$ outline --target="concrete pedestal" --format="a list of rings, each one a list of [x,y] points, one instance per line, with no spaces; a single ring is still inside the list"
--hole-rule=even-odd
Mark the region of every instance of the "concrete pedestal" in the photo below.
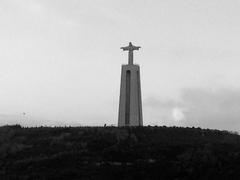
[[[141,88],[140,79],[140,67],[137,65],[131,64],[127,64],[129,65],[122,65],[121,79],[120,96],[119,109],[118,126],[143,126],[142,111]]]

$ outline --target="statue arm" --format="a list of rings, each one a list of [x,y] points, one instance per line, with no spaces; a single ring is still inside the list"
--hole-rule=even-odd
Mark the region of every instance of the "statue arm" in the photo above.
[[[134,46],[135,51],[136,50],[138,50],[142,47],[138,46]]]
[[[122,47],[119,49],[122,49],[124,51],[128,50],[128,47]]]

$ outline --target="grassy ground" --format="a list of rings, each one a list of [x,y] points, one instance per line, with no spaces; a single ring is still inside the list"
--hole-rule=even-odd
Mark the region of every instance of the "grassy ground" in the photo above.
[[[240,136],[236,134],[224,131],[212,130],[203,130],[199,128],[156,127],[139,127],[127,128],[105,127],[60,127],[52,128],[48,127],[30,128],[23,128],[19,126],[5,126],[0,128],[0,179],[88,179],[172,179],[176,180],[185,179],[240,179]]]

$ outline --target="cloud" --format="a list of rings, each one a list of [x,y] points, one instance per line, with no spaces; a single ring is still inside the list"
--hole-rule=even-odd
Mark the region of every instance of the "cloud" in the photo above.
[[[182,96],[185,105],[188,109],[188,111],[185,115],[187,120],[193,125],[198,125],[204,127],[234,130],[238,130],[240,127],[240,89],[220,89],[216,90],[198,89],[188,89],[183,92]]]
[[[44,7],[43,3],[40,2],[36,0],[20,0],[22,1],[14,0],[10,0],[8,1],[2,2],[3,4],[1,5],[4,5],[9,8],[9,10],[15,11],[15,14],[17,10],[18,11],[21,13],[29,13],[31,15],[41,16],[45,15],[46,11],[45,7]]]
[[[148,112],[155,113],[154,118],[163,117],[166,119],[159,119],[158,122],[162,121],[161,126],[164,122],[167,125],[173,125],[190,126],[206,128],[219,129],[223,129],[236,131],[240,130],[240,89],[211,89],[195,88],[193,89],[186,89],[182,90],[181,96],[181,100],[172,100],[174,99],[165,100],[150,98],[145,101],[144,104],[147,113],[146,116],[152,116]],[[148,110],[151,109],[151,111]]]

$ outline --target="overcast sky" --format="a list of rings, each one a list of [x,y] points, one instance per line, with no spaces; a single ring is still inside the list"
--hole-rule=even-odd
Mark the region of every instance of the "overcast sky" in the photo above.
[[[240,0],[234,0],[96,0],[92,1],[86,0],[0,0],[0,121],[0,125],[4,124],[19,123],[23,125],[90,125],[117,124],[121,64],[127,63],[127,53],[120,50],[120,46],[126,46],[129,41],[142,48],[134,54],[134,61],[141,66],[141,75],[144,125],[191,126],[207,128],[214,128],[238,131],[240,126]]]

